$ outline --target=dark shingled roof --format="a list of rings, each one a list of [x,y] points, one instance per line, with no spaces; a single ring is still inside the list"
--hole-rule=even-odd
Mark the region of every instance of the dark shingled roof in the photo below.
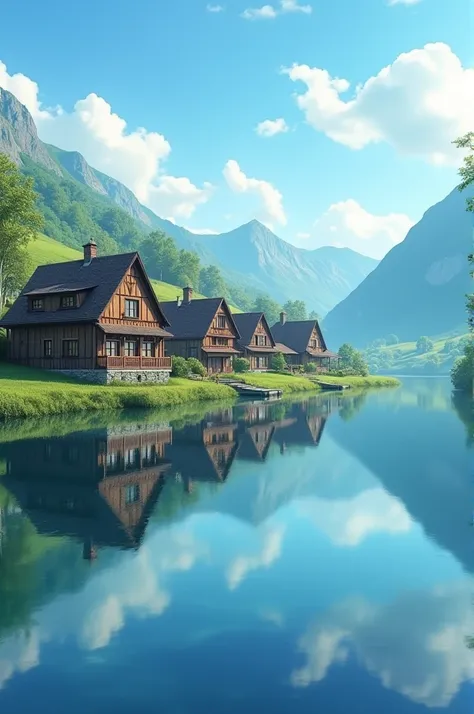
[[[310,338],[314,327],[316,326],[323,350],[327,349],[326,345],[317,320],[307,320],[303,321],[288,321],[282,325],[279,321],[272,326],[271,330],[275,340],[289,347],[299,353],[303,353],[307,350]]]
[[[235,324],[234,317],[229,310],[226,301],[222,298],[193,299],[188,303],[174,301],[159,303],[171,327],[174,340],[193,339],[201,339],[205,337],[216,314],[222,303],[227,311],[229,317],[235,328],[236,336],[240,336],[239,332]]]
[[[240,348],[243,349],[249,345],[260,320],[262,319],[272,339],[272,347],[274,347],[274,341],[269,327],[267,321],[263,312],[250,312],[248,313],[238,313],[233,315],[234,321],[240,334],[240,339],[238,343]]]
[[[61,263],[44,265],[37,268],[13,305],[0,322],[0,326],[7,327],[18,325],[82,322],[96,322],[106,307],[130,266],[137,260],[142,270],[145,280],[153,296],[154,292],[138,253],[137,252],[93,258],[89,265],[84,265],[83,259]],[[78,291],[82,285],[84,290],[88,292],[81,306],[72,310],[42,311],[33,312],[28,310],[28,294],[51,294],[53,286],[58,288],[57,292]],[[156,299],[156,304],[161,313],[160,305]]]

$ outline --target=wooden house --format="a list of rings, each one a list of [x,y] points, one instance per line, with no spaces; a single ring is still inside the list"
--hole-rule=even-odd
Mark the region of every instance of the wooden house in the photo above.
[[[83,542],[85,558],[94,546],[108,546],[124,548],[136,548],[140,545],[151,513],[161,493],[171,463],[163,456],[166,446],[172,442],[172,428],[146,427],[139,423],[134,427],[127,427],[124,433],[111,433],[106,429],[75,433],[62,437],[11,442],[3,447],[2,454],[6,461],[5,485],[39,532],[46,535],[64,535]]]
[[[338,363],[339,359],[338,355],[328,350],[321,330],[317,320],[287,321],[286,312],[281,312],[279,321],[272,326],[271,331],[276,342],[280,344],[283,353],[289,366],[304,366],[309,363],[314,363],[321,371],[326,370]]]
[[[252,312],[248,313],[233,314],[234,321],[240,334],[240,338],[237,342],[237,346],[240,352],[241,356],[249,360],[251,370],[267,370],[271,368],[271,358],[276,352],[274,339],[266,319],[264,313],[260,312]]]
[[[186,358],[194,357],[201,361],[209,373],[232,372],[232,357],[238,355],[237,342],[240,336],[233,316],[224,298],[210,298],[193,300],[193,291],[189,287],[183,289],[183,298],[170,302],[165,302],[161,304],[167,319],[172,326],[173,336],[166,341],[166,351],[168,355],[174,355]]]
[[[164,338],[171,336],[166,329],[169,325],[157,299],[138,253],[134,253],[97,257],[96,243],[90,242],[84,246],[84,260],[39,266],[13,305],[0,322],[0,326],[6,329],[9,343],[9,360],[22,365],[57,371],[98,383],[105,383],[115,379],[131,381],[167,381],[171,368],[171,358],[165,355]]]

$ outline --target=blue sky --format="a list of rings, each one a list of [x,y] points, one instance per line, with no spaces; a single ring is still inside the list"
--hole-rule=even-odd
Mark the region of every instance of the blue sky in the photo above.
[[[219,12],[210,12],[203,0],[87,1],[65,5],[57,0],[12,2],[2,11],[3,27],[21,27],[21,32],[3,32],[0,61],[0,85],[11,91],[32,110],[41,138],[67,149],[79,149],[91,164],[126,183],[154,211],[196,231],[226,231],[257,216],[283,238],[308,249],[325,244],[345,245],[378,258],[403,237],[408,227],[455,186],[460,158],[450,146],[451,139],[474,127],[474,111],[466,96],[474,86],[469,33],[469,0],[397,0],[292,0],[267,0],[267,17],[246,19],[245,10],[260,10],[266,0],[221,0]],[[265,120],[279,121],[287,130],[270,137],[260,136],[255,128]],[[291,75],[281,70],[296,65]],[[295,93],[306,103],[299,106]]]

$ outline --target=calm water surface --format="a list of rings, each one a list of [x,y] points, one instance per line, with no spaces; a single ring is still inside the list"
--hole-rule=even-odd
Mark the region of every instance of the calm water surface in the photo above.
[[[472,492],[470,465],[471,404],[452,402],[448,380],[406,380],[400,389],[359,394],[318,396],[287,403],[249,404],[192,413],[142,414],[24,423],[0,430],[0,712],[58,714],[163,712],[167,714],[233,714],[270,712],[274,714],[407,714],[474,711],[474,651],[468,649],[466,638],[474,634]]]

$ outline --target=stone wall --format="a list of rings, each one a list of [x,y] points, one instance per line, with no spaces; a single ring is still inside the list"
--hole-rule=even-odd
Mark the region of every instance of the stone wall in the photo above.
[[[104,370],[51,370],[73,378],[93,384],[97,384],[101,385],[110,384],[116,381],[125,382],[132,384],[143,383],[164,384],[168,382],[170,375],[170,370]]]

